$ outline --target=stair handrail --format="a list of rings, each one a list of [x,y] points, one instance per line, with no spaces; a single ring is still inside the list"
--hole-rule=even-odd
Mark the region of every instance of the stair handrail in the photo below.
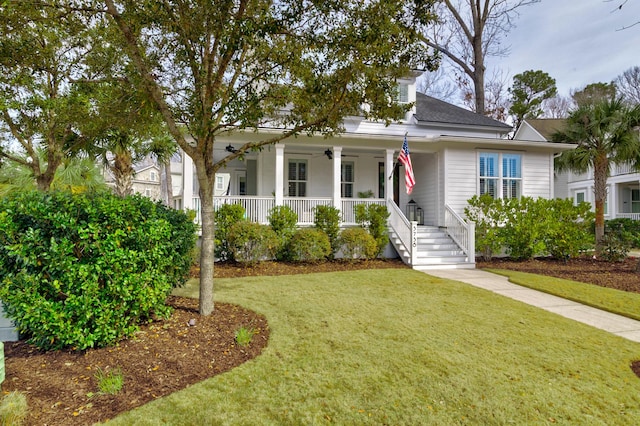
[[[409,222],[400,209],[393,200],[387,198],[387,207],[390,213],[388,221],[389,225],[394,231],[410,256],[411,264],[415,264],[415,258],[417,243],[417,222]]]
[[[475,223],[472,221],[467,221],[460,216],[456,211],[447,204],[445,204],[445,225],[447,230],[447,234],[459,245],[467,257],[467,263],[475,263]]]

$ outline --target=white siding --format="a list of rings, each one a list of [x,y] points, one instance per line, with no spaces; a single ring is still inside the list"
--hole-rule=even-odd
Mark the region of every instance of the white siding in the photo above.
[[[557,173],[554,178],[554,198],[562,198],[562,199],[570,197],[568,186],[568,172],[563,172],[561,173]]]
[[[416,183],[412,194],[409,198],[414,200],[423,210],[424,218],[424,223],[428,225],[436,225],[438,222],[437,218],[438,210],[438,169],[437,158],[435,154],[413,154],[411,155]],[[401,188],[405,182],[402,180]]]
[[[444,161],[446,165],[445,182],[445,195],[444,202],[454,209],[458,214],[463,215],[464,209],[467,205],[467,200],[477,193],[477,151],[471,150],[447,149],[444,154]]]
[[[523,187],[523,196],[536,198],[540,197],[547,198],[551,197],[551,190],[552,184],[550,174],[553,159],[549,153],[524,152],[522,161]]]

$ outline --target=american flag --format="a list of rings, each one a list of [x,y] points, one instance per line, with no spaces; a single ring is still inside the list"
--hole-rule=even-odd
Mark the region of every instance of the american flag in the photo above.
[[[401,151],[398,156],[398,161],[405,166],[405,180],[406,190],[407,194],[411,194],[414,186],[415,186],[415,179],[412,166],[407,139],[405,135]]]

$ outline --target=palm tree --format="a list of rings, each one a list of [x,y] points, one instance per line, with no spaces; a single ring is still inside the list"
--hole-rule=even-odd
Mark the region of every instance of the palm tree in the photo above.
[[[640,135],[638,129],[640,122],[640,106],[631,107],[625,104],[621,98],[603,97],[580,105],[570,112],[564,129],[553,135],[553,141],[574,143],[578,145],[575,150],[566,151],[557,158],[555,164],[556,170],[561,171],[569,170],[578,173],[586,173],[591,167],[594,177],[595,219],[595,233],[596,255],[600,255],[602,248],[602,238],[604,234],[604,209],[607,192],[607,182],[610,175],[610,163],[632,162],[636,167],[640,169]]]
[[[90,158],[69,157],[62,160],[61,166],[57,167],[49,189],[54,190],[62,190],[76,192],[103,190],[107,188],[102,175],[94,162]],[[16,191],[25,191],[38,189],[36,176],[35,178],[32,168],[26,166],[22,163],[7,161],[0,168],[0,197]],[[42,149],[38,154],[40,158],[43,162],[46,154]]]

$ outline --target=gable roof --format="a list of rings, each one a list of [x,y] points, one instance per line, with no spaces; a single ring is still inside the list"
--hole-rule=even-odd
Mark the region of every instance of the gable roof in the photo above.
[[[523,123],[527,123],[547,141],[551,141],[553,134],[564,129],[566,121],[565,119],[525,119]]]
[[[418,92],[416,94],[416,112],[414,116],[418,122],[429,123],[439,123],[446,124],[475,126],[496,128],[506,132],[510,131],[512,127],[499,121],[448,103]]]

